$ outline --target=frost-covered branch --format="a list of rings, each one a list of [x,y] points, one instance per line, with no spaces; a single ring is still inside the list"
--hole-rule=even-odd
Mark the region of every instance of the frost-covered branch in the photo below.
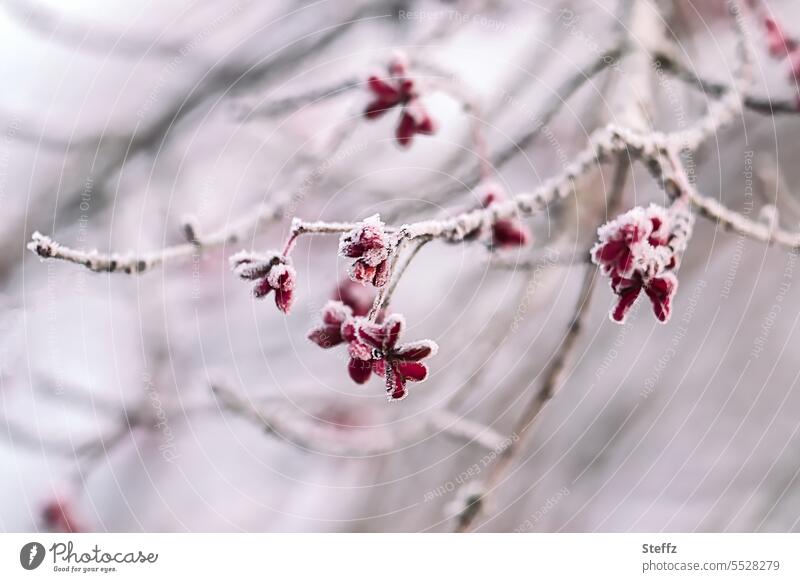
[[[81,265],[94,272],[139,274],[172,261],[190,258],[195,255],[238,241],[247,230],[282,218],[284,202],[270,204],[264,204],[255,212],[208,236],[203,236],[191,222],[184,223],[184,233],[188,242],[143,254],[102,253],[96,250],[86,251],[70,248],[55,241],[46,235],[36,232],[32,235],[32,239],[27,248],[43,259],[56,259]]]

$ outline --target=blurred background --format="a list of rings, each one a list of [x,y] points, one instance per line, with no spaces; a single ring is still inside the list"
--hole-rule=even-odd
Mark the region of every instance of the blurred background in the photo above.
[[[505,436],[567,333],[597,226],[606,221],[610,172],[593,171],[562,202],[528,221],[534,244],[506,251],[500,267],[484,245],[432,243],[423,248],[398,287],[392,306],[408,318],[405,340],[432,338],[441,349],[429,362],[431,376],[400,403],[388,403],[379,379],[359,387],[350,381],[341,354],[317,348],[305,338],[347,270],[334,237],[305,237],[293,254],[298,278],[295,310],[286,317],[229,272],[227,257],[238,250],[279,248],[293,218],[356,221],[376,213],[392,224],[445,216],[480,202],[479,161],[486,152],[502,187],[509,193],[529,192],[565,167],[595,128],[624,118],[643,86],[624,55],[590,76],[587,68],[618,44],[628,9],[613,0],[320,0],[315,2],[195,1],[2,0],[0,71],[8,83],[0,98],[0,434],[0,531],[451,531],[459,495],[484,476],[486,448],[431,421],[445,412]],[[800,529],[800,414],[797,255],[743,238],[699,217],[682,268],[671,322],[658,325],[644,299],[622,327],[607,318],[614,296],[600,279],[564,379],[491,497],[480,531],[784,531]],[[699,190],[752,217],[770,215],[790,230],[799,224],[798,116],[747,111],[692,157]],[[36,230],[76,249],[144,253],[182,242],[185,217],[192,215],[202,232],[214,232],[285,196],[291,200],[282,218],[248,228],[239,241],[139,275],[96,273],[66,262],[42,261],[25,247]],[[678,59],[709,80],[731,83],[736,58],[730,22],[723,1],[662,0],[654,4]],[[403,150],[393,141],[395,113],[368,122],[360,116],[370,98],[363,82],[399,49],[407,54],[439,130]],[[654,128],[683,129],[704,112],[710,98],[654,67],[646,82]],[[798,90],[786,80],[785,64],[770,58],[754,23],[757,95],[791,102]],[[634,169],[621,207],[664,201],[646,172]],[[768,3],[792,33],[800,10],[789,0]],[[223,405],[212,385],[241,396],[245,412]],[[559,259],[527,268],[531,258],[555,247]],[[255,409],[281,421],[268,432]]]

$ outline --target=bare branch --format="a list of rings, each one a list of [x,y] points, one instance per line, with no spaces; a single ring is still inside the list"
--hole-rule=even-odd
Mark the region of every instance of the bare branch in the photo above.
[[[700,77],[686,65],[663,53],[654,55],[654,66],[670,74],[709,95],[718,97],[732,90],[726,83],[713,81]],[[756,112],[770,115],[779,114],[800,114],[797,101],[793,99],[779,100],[772,100],[766,97],[757,97],[747,93],[743,98],[743,103],[745,107]]]
[[[239,240],[244,231],[262,224],[278,220],[283,216],[283,201],[278,203],[262,205],[258,211],[239,220],[207,237],[199,236],[196,226],[189,222],[184,225],[184,232],[190,242],[165,248],[158,251],[137,255],[131,253],[124,255],[116,253],[103,254],[96,250],[88,251],[77,250],[64,246],[47,236],[37,232],[32,235],[32,239],[27,248],[43,259],[57,259],[81,265],[94,272],[139,274],[171,261],[188,258],[192,256]]]
[[[357,77],[352,77],[337,82],[331,86],[312,89],[302,93],[272,100],[266,103],[252,103],[248,100],[237,102],[232,105],[234,116],[241,120],[250,120],[260,118],[269,118],[285,114],[308,105],[312,105],[328,99],[339,97],[355,89],[363,88],[365,80]]]
[[[213,391],[223,406],[232,412],[264,428],[267,433],[305,451],[328,456],[345,457],[367,457],[387,454],[412,445],[420,440],[441,432],[463,441],[472,442],[489,449],[496,449],[505,439],[490,428],[443,411],[434,412],[421,423],[410,430],[390,431],[366,428],[352,428],[345,432],[340,429],[333,429],[317,422],[311,422],[298,417],[282,403],[273,406],[259,405],[219,383],[211,385]]]

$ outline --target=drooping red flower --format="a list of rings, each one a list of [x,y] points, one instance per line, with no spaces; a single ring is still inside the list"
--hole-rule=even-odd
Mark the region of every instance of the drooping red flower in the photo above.
[[[329,301],[322,310],[322,324],[308,332],[308,339],[323,348],[327,349],[338,345],[344,342],[341,329],[344,323],[352,318],[353,314],[351,308],[339,301]]]
[[[412,144],[414,135],[418,134],[425,135],[434,135],[438,127],[417,97],[408,103],[402,110],[399,122],[395,132],[396,139],[398,144],[407,148]]]
[[[392,58],[387,66],[388,76],[383,78],[372,74],[368,79],[368,87],[374,98],[365,109],[365,117],[372,119],[379,117],[395,106],[407,104],[416,97],[415,81],[408,76],[408,63],[406,57],[401,53],[397,53]]]
[[[393,314],[382,324],[371,323],[361,318],[352,320],[343,326],[342,331],[344,339],[349,342],[348,349],[351,357],[348,368],[351,377],[357,384],[365,383],[373,372],[385,378],[387,395],[391,401],[403,400],[407,395],[407,382],[421,382],[427,378],[428,370],[422,360],[434,355],[438,349],[437,344],[429,339],[398,345],[398,341],[405,325],[405,320],[401,315]]]
[[[244,280],[257,281],[252,293],[257,298],[264,297],[274,290],[276,305],[281,312],[288,313],[293,303],[296,277],[296,273],[289,258],[275,251],[270,251],[264,254],[259,254],[242,251],[231,257],[230,261],[234,273]]]
[[[613,277],[611,281],[611,288],[619,297],[618,301],[611,313],[612,320],[619,323],[623,323],[628,312],[643,289],[651,302],[655,316],[660,322],[664,323],[670,318],[672,298],[677,290],[678,282],[674,274],[669,271],[659,276],[646,280],[636,272],[632,278]]]
[[[685,205],[676,203],[670,210],[652,204],[648,209],[637,207],[598,228],[599,241],[591,251],[592,259],[610,279],[611,288],[619,299],[609,315],[614,322],[622,323],[643,290],[651,302],[656,319],[664,324],[669,319],[672,300],[678,287],[678,281],[673,272],[677,267],[691,231],[692,219]]]
[[[788,36],[778,22],[770,17],[764,17],[764,26],[766,30],[767,43],[769,52],[772,57],[779,58],[785,57],[798,49],[798,43],[792,38]]]
[[[529,229],[517,218],[506,218],[495,221],[492,227],[492,245],[496,248],[500,249],[527,245],[531,240],[531,235]],[[482,204],[485,208],[489,208],[492,204],[506,200],[508,197],[504,190],[498,185],[492,184],[487,187],[486,193],[483,197]]]
[[[353,317],[350,309],[340,302],[331,301],[324,308],[322,314],[322,324],[309,332],[308,339],[326,349],[346,342],[349,356],[348,371],[352,380],[360,385],[366,383],[374,373],[385,378],[386,389],[389,400],[397,401],[407,397],[407,382],[421,382],[427,378],[428,370],[423,360],[435,354],[438,349],[437,344],[429,339],[397,345],[405,323],[401,315],[395,314],[388,317],[385,322],[379,323],[373,322],[363,317]]]
[[[333,300],[340,301],[351,309],[354,316],[363,316],[367,315],[373,304],[375,297],[375,293],[365,286],[354,281],[349,278],[345,278],[340,281],[333,294]]]
[[[398,144],[404,147],[410,147],[415,134],[433,135],[437,129],[436,125],[420,101],[415,81],[408,76],[408,65],[405,56],[397,53],[391,60],[388,67],[388,77],[381,78],[376,75],[369,76],[368,87],[373,97],[366,109],[364,114],[367,119],[376,119],[398,105],[401,109],[400,117],[395,133]]]
[[[65,533],[79,533],[84,530],[77,522],[70,507],[63,499],[57,498],[46,503],[42,510],[42,519],[46,528],[52,532]]]
[[[355,259],[350,268],[349,273],[352,280],[362,283],[370,283],[376,287],[382,287],[387,283],[389,276],[389,266],[390,242],[378,215],[375,215],[366,219],[357,227],[351,231],[342,235],[339,247],[339,253],[346,258]]]

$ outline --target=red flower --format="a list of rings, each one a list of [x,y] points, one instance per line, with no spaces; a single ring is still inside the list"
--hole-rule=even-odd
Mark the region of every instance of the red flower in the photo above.
[[[670,210],[654,205],[646,209],[637,207],[602,226],[598,231],[599,241],[591,251],[592,259],[610,279],[611,289],[619,298],[610,314],[612,321],[622,323],[643,289],[650,300],[657,319],[663,323],[669,319],[672,299],[678,287],[678,282],[673,272],[677,268],[681,254],[685,249],[692,224],[691,216],[683,204],[677,204]]]
[[[373,95],[373,101],[366,107],[365,116],[370,119],[378,118],[387,111],[397,105],[405,105],[416,97],[415,81],[408,77],[408,64],[405,55],[398,53],[392,59],[387,68],[389,74],[388,78],[380,78],[376,75],[371,75],[368,79],[368,87]]]
[[[64,501],[58,499],[54,499],[46,504],[42,511],[42,519],[46,527],[52,532],[65,533],[79,533],[84,530],[77,524],[71,511]]]
[[[651,278],[645,281],[643,277],[637,273],[633,278],[613,277],[611,281],[611,287],[619,298],[617,304],[611,313],[612,320],[619,323],[623,323],[628,312],[633,305],[643,288],[651,302],[656,318],[663,323],[668,320],[671,312],[671,303],[678,286],[678,281],[674,274],[669,271],[659,276]]]
[[[339,253],[346,258],[355,259],[350,268],[349,273],[352,280],[363,283],[370,283],[376,287],[381,287],[387,283],[389,276],[389,241],[378,215],[375,215],[364,220],[358,227],[343,235],[340,241]]]
[[[321,347],[329,348],[346,342],[349,354],[348,371],[353,381],[359,384],[367,383],[373,372],[385,378],[387,394],[391,401],[401,400],[407,396],[406,382],[420,382],[426,379],[429,370],[421,361],[435,354],[439,347],[433,341],[425,340],[398,345],[398,340],[405,324],[403,317],[395,313],[382,323],[372,322],[362,317],[352,317],[351,309],[340,302],[330,301],[322,311],[323,320],[322,325],[311,330],[308,335],[309,339]]]
[[[355,316],[366,316],[374,303],[375,294],[363,285],[355,282],[348,278],[344,278],[339,284],[334,292],[333,297],[334,301],[340,301],[350,308]]]
[[[404,147],[410,147],[415,134],[432,135],[436,132],[437,128],[436,124],[427,112],[419,100],[415,98],[406,105],[402,110],[400,120],[396,129],[395,134],[398,144]]]
[[[230,258],[233,270],[241,279],[256,281],[253,293],[256,298],[263,298],[275,289],[275,302],[278,309],[285,313],[289,312],[293,303],[296,274],[289,258],[274,251],[269,252],[263,255],[242,251]]]
[[[798,45],[795,40],[787,36],[780,25],[771,17],[764,18],[764,25],[766,29],[767,42],[770,55],[776,58],[782,58],[798,49]]]
[[[311,330],[308,334],[308,339],[321,347],[326,349],[340,344],[344,342],[341,330],[344,323],[352,318],[353,313],[350,307],[338,301],[329,301],[322,310],[322,325]]]
[[[361,318],[346,323],[342,328],[343,338],[349,342],[349,352],[351,357],[348,367],[351,378],[357,383],[361,384],[366,382],[373,372],[385,378],[387,395],[391,401],[401,400],[407,396],[406,382],[421,382],[427,378],[428,370],[422,360],[434,355],[438,349],[437,344],[430,340],[423,340],[406,344],[397,344],[405,324],[404,317],[394,313],[382,324],[371,323]]]
[[[408,65],[404,55],[396,55],[391,61],[388,67],[389,77],[381,78],[375,75],[370,76],[368,80],[368,87],[373,96],[373,100],[368,105],[364,114],[367,119],[376,119],[395,106],[400,106],[401,110],[400,118],[396,131],[396,137],[398,144],[404,147],[410,147],[415,134],[431,135],[437,130],[436,125],[419,100],[414,80],[408,76]]]
[[[523,246],[529,243],[531,239],[531,233],[524,224],[517,218],[505,218],[495,221],[492,227],[492,245],[500,249],[512,247]],[[498,186],[493,184],[489,186],[482,202],[483,207],[488,208],[493,204],[507,199],[506,193]]]

